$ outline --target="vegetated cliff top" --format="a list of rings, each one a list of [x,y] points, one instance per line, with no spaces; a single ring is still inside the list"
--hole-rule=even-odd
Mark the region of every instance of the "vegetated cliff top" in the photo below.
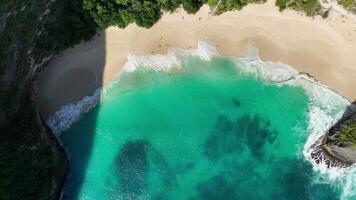
[[[339,143],[342,146],[350,146],[356,149],[356,113],[353,117],[346,122],[344,123],[340,126]]]

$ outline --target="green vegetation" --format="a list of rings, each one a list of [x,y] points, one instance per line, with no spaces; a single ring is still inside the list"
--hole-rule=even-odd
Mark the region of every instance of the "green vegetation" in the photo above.
[[[115,25],[119,27],[125,27],[131,23],[135,23],[139,26],[148,28],[150,27],[159,20],[162,14],[162,11],[173,11],[181,5],[189,13],[193,13],[197,12],[204,2],[201,0],[109,0],[105,1],[99,0],[83,0],[84,5],[84,9],[88,11],[94,19],[97,24],[102,28],[106,28],[109,26]]]
[[[240,10],[245,6],[251,3],[264,3],[268,0],[221,0],[221,1],[217,8],[216,13],[217,14],[221,14],[227,11]],[[207,4],[208,3],[211,6],[215,6],[217,5],[219,1],[217,0],[208,0]]]
[[[276,6],[282,11],[288,8],[288,9],[292,9],[297,11],[301,11],[305,13],[306,13],[307,16],[313,16],[321,14],[323,14],[322,12],[322,8],[318,0],[276,0]]]
[[[338,3],[344,7],[344,8],[354,12],[356,13],[356,0],[338,0]]]
[[[282,11],[286,9],[292,9],[298,11],[300,11],[306,13],[306,15],[310,16],[314,16],[319,14],[323,14],[322,11],[321,6],[318,1],[319,0],[276,0],[276,6]],[[206,3],[212,7],[214,7],[218,5],[216,12],[216,14],[221,14],[227,11],[240,10],[245,6],[251,3],[264,3],[268,0],[221,0],[219,6],[218,4],[219,0],[207,0]],[[349,0],[344,0],[347,1],[351,1]]]
[[[339,143],[343,146],[352,146],[356,148],[356,121],[354,121],[352,122],[346,123],[341,126],[340,129]]]

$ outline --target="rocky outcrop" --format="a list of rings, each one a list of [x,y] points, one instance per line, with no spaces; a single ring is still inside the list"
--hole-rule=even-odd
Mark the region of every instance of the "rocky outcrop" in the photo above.
[[[341,155],[334,151],[333,147],[330,144],[326,143],[327,134],[325,134],[316,141],[310,148],[310,152],[311,156],[315,163],[319,164],[324,163],[328,167],[339,167],[343,168],[345,167],[349,167],[354,163],[347,158]]]
[[[318,164],[324,162],[327,167],[348,167],[356,163],[356,148],[349,146],[341,145],[339,141],[340,132],[340,128],[342,125],[351,121],[356,121],[356,112],[355,105],[351,104],[346,110],[342,118],[328,130],[326,134],[322,136],[310,147],[310,151],[312,159]]]

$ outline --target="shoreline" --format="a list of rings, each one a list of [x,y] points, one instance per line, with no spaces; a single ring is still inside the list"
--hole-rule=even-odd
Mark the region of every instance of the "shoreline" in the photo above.
[[[148,30],[131,25],[126,29],[120,29],[112,27],[101,33],[90,41],[77,45],[73,48],[64,51],[62,55],[53,60],[37,82],[39,89],[37,104],[41,115],[45,120],[64,105],[80,100],[86,96],[90,96],[99,87],[103,86],[113,80],[120,71],[126,62],[128,54],[149,54],[166,53],[169,48],[195,48],[199,39],[207,39],[217,46],[219,54],[237,57],[244,57],[246,47],[251,41],[255,43],[259,51],[262,61],[268,61],[281,62],[289,65],[298,70],[299,74],[305,73],[321,83],[326,85],[332,90],[346,98],[350,101],[356,99],[356,91],[352,91],[352,85],[356,85],[356,80],[352,80],[356,73],[356,58],[352,58],[352,52],[356,52],[356,23],[350,19],[344,19],[339,13],[334,13],[327,19],[305,17],[294,11],[287,10],[282,13],[270,1],[264,4],[250,5],[241,11],[229,12],[220,16],[209,16],[209,10],[206,5],[195,15],[190,16],[180,10],[172,14],[164,14],[159,22],[153,27],[153,31]],[[278,19],[271,24],[278,25],[278,20],[287,21],[292,20],[301,21],[293,25],[293,28],[287,26],[287,35],[291,37],[290,40],[278,38],[278,34],[274,34],[269,30],[264,29],[266,25],[261,28],[261,24],[247,25],[252,22],[247,22],[240,28],[233,28],[226,38],[222,36],[230,25],[240,26],[239,22],[231,23],[237,18],[248,21],[250,16],[258,20],[265,16]],[[320,32],[308,32],[310,40],[304,40],[300,37],[294,41],[291,32],[295,31],[298,24],[306,21],[311,26],[315,20],[321,30],[323,25],[329,31],[319,40],[315,39]],[[170,30],[170,26],[180,19],[184,17],[178,26],[183,27],[189,18],[188,26],[178,40],[174,40],[177,35],[174,29]],[[204,22],[214,27],[206,32],[198,29],[198,34],[189,34],[189,28],[194,28],[196,24]],[[68,174],[67,164],[70,160],[66,160],[66,168],[64,178],[61,182],[61,190],[56,194],[61,196]],[[79,77],[79,87],[71,88],[72,84],[76,82]],[[334,41],[322,41],[332,35],[336,38],[331,37]],[[226,19],[231,17],[225,25],[218,25]],[[208,20],[217,17],[214,23],[209,24]],[[345,61],[341,57],[344,52],[344,57],[351,57]],[[104,62],[98,60],[98,55],[104,58]],[[338,30],[333,33],[331,27],[335,27]],[[339,46],[337,41],[341,40],[343,44]],[[335,62],[329,59],[335,55]],[[296,35],[304,33],[300,29]],[[62,88],[58,89],[58,84],[63,84]],[[66,154],[65,150],[61,144],[62,151]],[[188,35],[192,37],[188,39],[184,37]],[[265,8],[267,13],[261,13]],[[347,40],[352,40],[352,43],[347,43]],[[62,89],[69,86],[69,90]],[[167,34],[166,30],[172,31]]]
[[[150,29],[139,28],[135,25],[131,25],[125,29],[110,27],[87,43],[83,43],[65,51],[57,58],[53,60],[37,81],[39,90],[37,103],[41,113],[46,119],[63,106],[81,99],[86,96],[91,95],[93,91],[114,79],[127,61],[128,55],[133,54],[141,55],[166,53],[170,48],[183,48],[188,49],[195,48],[199,39],[207,39],[216,46],[219,53],[223,55],[238,57],[245,57],[245,49],[252,41],[258,49],[261,60],[266,61],[281,62],[291,66],[300,72],[308,73],[324,84],[350,100],[356,99],[356,91],[352,90],[352,85],[356,85],[356,56],[351,52],[356,52],[356,22],[337,13],[331,13],[327,20],[320,17],[313,18],[302,16],[297,12],[288,10],[281,13],[274,5],[274,1],[269,1],[264,4],[248,5],[240,11],[228,12],[218,16],[211,16],[209,7],[205,6],[195,15],[188,15],[180,9],[174,13],[167,13]]]

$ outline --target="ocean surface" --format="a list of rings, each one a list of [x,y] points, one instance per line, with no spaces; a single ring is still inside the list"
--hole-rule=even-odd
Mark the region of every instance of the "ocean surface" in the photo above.
[[[308,147],[340,116],[347,105],[347,101],[324,86],[286,66],[276,63],[267,63],[254,59],[238,59],[219,55],[212,46],[202,43],[196,51],[179,51],[171,52],[166,55],[131,56],[123,71],[113,83],[82,102],[68,106],[51,118],[50,124],[54,130],[63,131],[59,137],[68,153],[70,161],[70,173],[63,195],[64,199],[102,200],[125,199],[183,200],[188,199],[216,200],[221,199],[321,199],[356,199],[356,177],[353,169],[326,169],[323,164],[317,165],[310,160]],[[68,123],[63,125],[63,115],[68,117]]]

